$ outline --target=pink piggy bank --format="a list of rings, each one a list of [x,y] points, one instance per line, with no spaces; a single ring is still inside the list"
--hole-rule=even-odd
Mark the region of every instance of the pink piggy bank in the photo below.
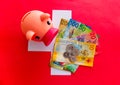
[[[53,25],[52,22],[50,18],[50,14],[42,12],[37,10],[32,10],[34,11],[31,11],[25,14],[22,19],[21,22],[21,27],[22,31],[25,35],[28,40],[40,41],[41,42],[42,40],[47,47],[51,42],[58,32],[58,29],[54,28],[53,29]]]

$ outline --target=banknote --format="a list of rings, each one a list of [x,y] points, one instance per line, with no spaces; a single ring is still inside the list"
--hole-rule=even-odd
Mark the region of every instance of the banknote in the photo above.
[[[72,40],[76,40],[82,42],[93,43],[97,45],[98,45],[98,37],[96,33],[92,31],[92,32],[84,34],[81,34],[81,35],[74,37],[76,38],[71,38]]]
[[[57,37],[58,38],[63,38],[65,30],[67,26],[68,22],[68,20],[61,18],[61,20],[59,26],[59,31]]]
[[[79,66],[79,65],[67,63],[66,62],[62,62],[52,61],[51,59],[50,66],[57,69],[69,71],[73,73],[76,71]]]
[[[72,19],[70,19],[68,23],[67,27],[64,34],[63,38],[70,38],[68,39],[73,38],[74,38],[82,34],[84,34],[92,32],[92,30],[90,28],[83,24]]]
[[[53,61],[62,62],[73,64],[88,66],[93,66],[94,54],[95,54],[96,44],[82,42],[74,41],[76,40],[64,39],[58,38],[57,37],[56,42],[54,46],[53,54],[52,55],[52,59]]]

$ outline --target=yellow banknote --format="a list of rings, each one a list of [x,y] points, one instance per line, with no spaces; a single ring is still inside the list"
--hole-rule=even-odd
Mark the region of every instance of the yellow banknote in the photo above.
[[[73,40],[66,39],[56,38],[56,42],[55,43],[53,52],[52,57],[52,59],[53,61],[62,62],[73,64],[88,66],[93,66],[94,55],[95,55],[96,44],[89,43],[83,42],[81,42]]]

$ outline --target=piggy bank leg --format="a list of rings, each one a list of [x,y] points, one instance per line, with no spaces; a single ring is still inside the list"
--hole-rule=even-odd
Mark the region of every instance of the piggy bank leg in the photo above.
[[[29,40],[31,40],[33,36],[35,33],[33,31],[30,31],[26,32],[26,38]]]

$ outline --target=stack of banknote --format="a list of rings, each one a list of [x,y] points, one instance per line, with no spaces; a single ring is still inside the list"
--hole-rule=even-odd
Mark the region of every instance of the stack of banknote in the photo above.
[[[65,70],[69,71],[73,73],[77,70],[78,67],[82,65],[83,66],[93,67],[94,61],[94,57],[96,53],[96,48],[98,45],[98,34],[89,27],[84,24],[82,24],[82,23],[72,19],[68,20],[62,18],[59,25],[59,32],[56,38],[53,51],[52,54],[51,60],[50,62],[50,66],[61,70]]]

